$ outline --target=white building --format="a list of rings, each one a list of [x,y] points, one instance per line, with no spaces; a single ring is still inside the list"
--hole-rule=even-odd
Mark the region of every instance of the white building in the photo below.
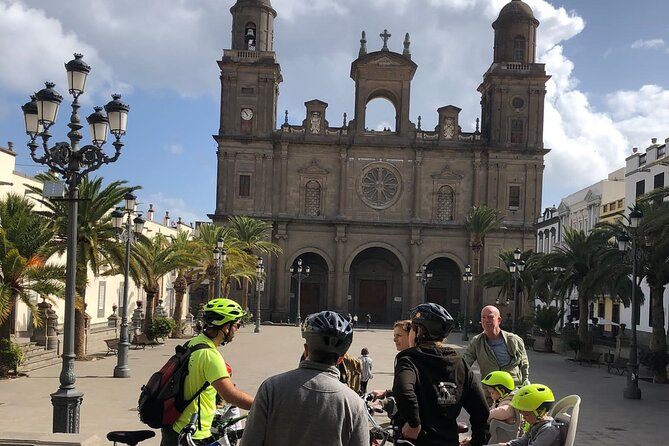
[[[667,145],[669,138],[665,139],[664,144],[658,144],[654,137],[651,144],[643,152],[634,147],[632,154],[626,159],[625,174],[625,198],[627,205],[626,214],[629,214],[629,208],[635,204],[638,197],[655,189],[666,187],[669,174],[669,167],[660,164],[663,160],[667,160]],[[636,329],[641,332],[651,332],[650,307],[650,292],[645,280],[641,285],[645,298],[639,309],[639,323]],[[669,291],[665,287],[663,307],[664,305],[665,329],[669,324],[667,309],[669,302]],[[631,327],[631,308],[623,308],[620,320]],[[641,338],[640,345],[646,344],[645,339]]]
[[[107,326],[109,316],[113,313],[112,306],[120,307],[123,291],[123,275],[107,276],[95,278],[89,270],[89,282],[86,292],[87,312],[91,317],[90,323],[92,328],[99,326]],[[33,177],[16,171],[16,154],[13,149],[13,144],[9,143],[7,147],[0,146],[0,199],[11,193],[32,197],[27,193],[29,185],[41,188],[41,183]],[[161,222],[154,221],[154,211],[151,204],[146,216],[145,234],[152,237],[159,233],[167,235],[175,235],[180,231],[186,231],[191,232],[191,228],[179,220],[175,222],[170,220],[168,211]],[[29,337],[32,330],[32,321],[29,309],[22,303],[18,303],[14,308],[12,333],[17,337]],[[175,296],[172,283],[176,276],[176,271],[162,278],[161,294],[167,314],[171,316],[175,305]],[[136,301],[145,301],[145,292],[132,281],[129,288],[128,318],[137,306]],[[58,313],[58,323],[63,324],[64,301],[57,299],[53,309]],[[188,312],[188,291],[184,297],[184,313]],[[52,262],[65,263],[65,257],[49,259]],[[38,299],[35,295],[34,304],[38,304]],[[35,201],[37,209],[42,205]]]

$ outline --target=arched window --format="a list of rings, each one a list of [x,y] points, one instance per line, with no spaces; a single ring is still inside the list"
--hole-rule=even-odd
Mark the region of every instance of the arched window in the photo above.
[[[437,205],[437,221],[449,221],[453,220],[454,216],[454,191],[452,187],[445,185],[440,188],[438,192]]]
[[[511,122],[510,142],[516,144],[523,143],[524,137],[524,130],[523,121],[519,119],[512,119]]]
[[[305,188],[305,205],[304,212],[306,216],[319,216],[321,209],[321,187],[318,181],[311,180],[306,183]]]
[[[517,36],[513,42],[513,52],[514,62],[525,62],[526,44],[526,39],[522,36]]]

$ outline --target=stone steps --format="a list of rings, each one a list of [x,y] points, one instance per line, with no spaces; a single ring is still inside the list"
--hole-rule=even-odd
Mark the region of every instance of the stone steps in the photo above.
[[[60,364],[62,361],[56,350],[45,350],[43,346],[39,346],[33,342],[27,343],[20,343],[19,346],[24,352],[24,362],[19,368],[19,373],[25,373],[54,365]]]

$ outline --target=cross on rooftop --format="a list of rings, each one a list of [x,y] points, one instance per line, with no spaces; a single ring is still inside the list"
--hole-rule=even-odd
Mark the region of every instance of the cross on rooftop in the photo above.
[[[384,42],[383,46],[382,51],[389,51],[387,44],[388,39],[392,36],[390,35],[392,34],[388,33],[387,29],[384,29],[384,32],[380,34],[381,39],[382,38]]]

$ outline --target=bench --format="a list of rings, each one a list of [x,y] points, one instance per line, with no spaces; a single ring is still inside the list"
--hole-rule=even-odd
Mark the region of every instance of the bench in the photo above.
[[[602,353],[593,351],[591,352],[583,352],[579,351],[576,361],[581,365],[591,366],[596,364],[598,367],[601,365],[600,360]]]
[[[627,366],[628,360],[624,358],[620,357],[615,360],[615,361],[607,363],[607,372],[612,373],[612,371],[620,375],[624,375],[627,371]]]
[[[105,339],[104,342],[105,342],[107,347],[107,351],[105,356],[107,356],[111,353],[115,354],[118,352],[119,338],[113,338],[109,339]]]
[[[141,333],[141,334],[136,335],[133,340],[132,344],[135,345],[135,349],[139,349],[140,345],[144,350],[147,345],[148,345],[152,347],[156,344],[151,340],[148,337],[145,333]]]

